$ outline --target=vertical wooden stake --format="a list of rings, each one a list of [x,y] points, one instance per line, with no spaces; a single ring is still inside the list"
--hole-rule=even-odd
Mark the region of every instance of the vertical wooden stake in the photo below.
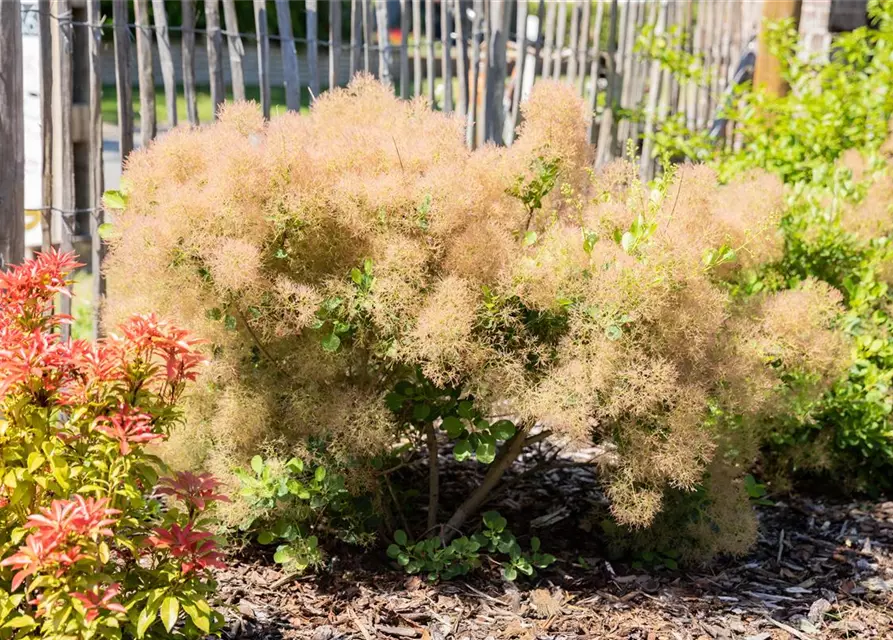
[[[422,84],[423,76],[421,52],[422,42],[422,25],[421,0],[412,0],[412,9],[413,15],[412,20],[413,42],[413,96],[416,97],[422,94]]]
[[[399,67],[400,79],[400,97],[405,100],[409,98],[409,69],[408,48],[409,26],[409,14],[407,0],[400,0],[399,4],[400,12],[401,42]]]
[[[102,91],[101,60],[102,30],[100,26],[100,15],[99,0],[87,0],[87,12],[89,36],[90,95],[89,106],[90,205],[93,210],[90,220],[91,248],[91,269],[93,280],[92,323],[93,340],[104,334],[101,321],[101,311],[106,292],[105,278],[101,267],[105,256],[105,246],[100,235],[100,228],[105,220],[102,202],[104,183],[102,151],[103,147],[102,122]]]
[[[775,57],[770,54],[768,44],[766,40],[766,30],[763,25],[760,30],[759,43],[755,69],[754,86],[758,87],[762,86],[768,93],[779,96],[787,92],[787,86],[781,75],[781,64]],[[765,0],[763,6],[763,23],[788,18],[794,19],[795,27],[799,24],[801,4],[800,0]]]
[[[71,127],[73,99],[72,59],[73,55],[73,31],[71,21],[71,6],[69,0],[53,0],[51,4],[52,13],[57,17],[51,24],[54,93],[53,97],[54,135],[54,171],[57,181],[52,206],[59,212],[60,232],[60,251],[73,252],[73,236],[75,222],[75,173],[74,152]],[[71,296],[61,295],[59,311],[65,315],[72,315]],[[71,326],[67,324],[61,326],[62,339],[69,339]]]
[[[138,75],[140,102],[140,143],[143,148],[147,147],[156,134],[155,92],[152,47],[152,31],[149,21],[149,8],[148,0],[136,0],[134,5],[135,9],[137,53]]]
[[[23,53],[21,4],[18,0],[0,2],[0,67],[3,71],[0,75],[0,144],[4,157],[0,165],[0,269],[5,269],[8,264],[20,264],[24,258],[24,118]]]
[[[241,101],[246,99],[243,63],[244,53],[244,46],[239,31],[235,0],[223,0],[225,26],[227,33],[228,52],[230,61],[231,79],[234,100]],[[154,0],[158,3],[163,4],[163,0]]]
[[[527,55],[527,44],[526,29],[528,9],[526,0],[521,0],[517,5],[516,42],[517,58],[516,62],[514,83],[512,93],[511,115],[506,127],[505,138],[508,144],[512,144],[520,118],[520,105],[524,83],[525,66]]]
[[[130,70],[130,34],[128,24],[128,9],[126,0],[114,0],[113,7],[114,39],[117,100],[117,108],[119,135],[119,155],[122,166],[133,147],[133,119],[132,88]]]
[[[160,65],[165,93],[165,102],[167,113],[167,121],[170,128],[176,126],[178,120],[175,72],[170,40],[169,27],[164,0],[153,0],[153,11]]]
[[[309,70],[309,86],[311,93],[314,98],[319,96],[320,90],[320,84],[318,54],[318,4],[317,0],[306,0],[306,19],[307,41],[307,58]]]
[[[462,4],[461,0],[454,0],[452,9],[454,16],[455,29],[456,33],[458,97],[457,105],[457,112],[463,119],[466,115],[468,95],[468,78],[467,80],[468,66],[466,39],[464,31],[464,21],[462,15]]]
[[[387,24],[387,4],[386,0],[375,0],[375,10],[378,44],[378,73],[380,81],[385,84],[393,84],[391,76],[391,52]]]
[[[427,48],[427,55],[426,59],[427,67],[428,97],[431,108],[435,108],[436,101],[435,98],[435,63],[434,20],[435,22],[433,0],[425,0],[425,28]]]
[[[360,11],[361,9],[360,0],[351,0],[350,7],[350,56],[349,73],[351,81],[360,67],[361,44],[360,27],[361,22]]]
[[[450,11],[449,8],[450,2],[447,0],[441,0],[441,30],[441,61],[443,84],[444,88],[443,93],[443,111],[448,113],[453,111],[452,86],[452,70],[451,37]]]
[[[42,235],[42,251],[47,252],[52,246],[52,235],[53,169],[53,148],[52,95],[53,91],[52,68],[52,57],[50,0],[40,0],[38,4],[41,73],[40,88],[40,100],[42,131],[42,194],[41,203],[43,208],[41,221]]]
[[[183,27],[181,44],[182,68],[187,118],[191,125],[199,125],[197,105],[197,98],[194,63],[195,57],[195,31],[196,19],[195,0],[181,0]],[[265,74],[261,74],[262,79]]]
[[[281,41],[281,50],[286,96],[287,109],[291,111],[300,111],[300,85],[297,55],[293,34],[288,0],[276,0],[276,9]]]
[[[329,89],[333,89],[339,85],[340,78],[341,42],[341,30],[342,26],[341,22],[341,2],[338,0],[330,0],[329,5],[330,9],[329,20]]]
[[[211,97],[215,120],[218,115],[218,109],[225,99],[225,89],[222,60],[222,35],[220,25],[219,0],[205,0],[205,10],[207,29],[207,44]]]
[[[472,25],[472,50],[470,94],[467,110],[466,129],[466,143],[469,149],[474,149],[477,142],[476,130],[479,111],[478,106],[479,96],[481,51],[480,42],[483,32],[484,0],[474,0],[473,8],[474,14]]]

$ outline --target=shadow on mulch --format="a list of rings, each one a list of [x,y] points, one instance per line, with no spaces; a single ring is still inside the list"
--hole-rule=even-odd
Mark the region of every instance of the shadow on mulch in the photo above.
[[[350,547],[331,548],[326,570],[314,576],[284,577],[270,559],[253,549],[234,559],[231,568],[219,574],[228,638],[268,638],[324,640],[418,638],[424,640],[457,640],[617,638],[647,640],[727,639],[742,638],[747,640],[893,638],[893,502],[858,503],[797,496],[759,509],[760,539],[748,557],[722,560],[701,571],[636,570],[629,564],[606,560],[602,540],[579,527],[595,506],[604,506],[593,473],[553,460],[555,468],[531,474],[522,465],[508,478],[507,489],[487,504],[507,517],[513,530],[522,541],[542,527],[545,547],[560,560],[531,581],[503,582],[497,566],[485,567],[466,579],[437,584],[398,572],[383,553],[362,553]],[[447,513],[481,477],[479,470],[467,465],[455,465],[444,459],[443,513]],[[404,514],[411,528],[421,533],[426,514],[420,509]],[[402,486],[426,486],[409,478]]]

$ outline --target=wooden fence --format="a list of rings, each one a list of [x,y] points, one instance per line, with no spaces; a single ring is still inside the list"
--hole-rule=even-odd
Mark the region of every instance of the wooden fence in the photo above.
[[[467,120],[467,143],[471,147],[487,142],[510,145],[521,116],[521,104],[535,82],[548,78],[569,83],[583,96],[593,115],[588,139],[596,145],[598,166],[623,154],[630,139],[641,153],[642,176],[652,176],[652,136],[661,121],[681,113],[690,127],[706,129],[755,30],[760,4],[743,0],[458,0],[356,0],[302,3],[306,37],[296,38],[289,0],[253,0],[254,29],[237,23],[236,0],[204,0],[204,29],[196,28],[196,0],[181,0],[182,25],[170,24],[165,0],[143,0],[113,0],[111,17],[100,15],[100,0],[42,0],[22,10],[37,11],[41,46],[41,117],[43,124],[43,244],[58,244],[64,250],[90,247],[96,309],[105,292],[100,270],[104,247],[98,233],[104,214],[100,205],[103,191],[102,44],[113,39],[117,110],[117,142],[122,163],[135,145],[133,86],[139,94],[139,145],[146,146],[158,133],[153,56],[159,59],[168,127],[177,125],[177,87],[173,51],[179,46],[188,123],[199,124],[195,64],[197,41],[207,48],[211,102],[219,106],[229,90],[236,99],[245,98],[246,84],[259,86],[260,107],[268,118],[272,112],[271,43],[280,51],[286,109],[300,110],[302,90],[314,96],[346,79],[339,71],[346,63],[349,76],[364,70],[393,85],[401,99],[425,95],[434,108],[456,113]],[[710,73],[700,84],[687,84],[636,51],[637,37],[647,29],[657,36],[672,35],[673,46],[702,61]],[[245,62],[247,47],[257,48],[255,68],[248,68]],[[327,12],[328,32],[320,33],[320,10]],[[275,14],[278,33],[269,33],[270,11]],[[305,59],[306,78],[299,73],[299,58]],[[131,58],[136,57],[136,82],[131,76]],[[223,70],[228,63],[230,86],[225,86]]]

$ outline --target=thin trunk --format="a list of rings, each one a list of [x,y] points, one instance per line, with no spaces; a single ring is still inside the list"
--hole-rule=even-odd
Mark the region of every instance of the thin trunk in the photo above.
[[[428,505],[427,528],[430,531],[436,526],[437,522],[439,503],[439,471],[438,446],[436,430],[433,423],[429,423],[426,430],[429,465],[429,496]]]

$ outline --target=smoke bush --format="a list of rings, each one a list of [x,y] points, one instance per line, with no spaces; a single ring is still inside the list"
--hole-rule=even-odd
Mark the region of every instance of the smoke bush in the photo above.
[[[639,182],[631,165],[620,162],[593,176],[582,103],[569,88],[554,84],[537,85],[515,146],[466,150],[459,120],[429,110],[424,101],[399,102],[388,89],[362,78],[317,100],[308,116],[286,115],[265,124],[255,104],[227,105],[214,126],[176,130],[130,157],[125,175],[126,205],[119,213],[109,263],[109,320],[151,309],[170,316],[212,344],[213,360],[187,410],[188,426],[173,435],[167,456],[225,474],[274,441],[301,452],[309,438],[326,440],[328,453],[352,462],[357,487],[376,478],[361,461],[391,450],[400,439],[426,433],[429,446],[449,438],[459,459],[473,456],[490,467],[483,485],[449,520],[458,529],[525,446],[547,437],[563,447],[604,444],[603,476],[613,515],[622,525],[645,526],[656,517],[668,490],[690,491],[701,485],[711,461],[748,460],[772,418],[796,405],[804,412],[846,363],[846,345],[833,329],[840,296],[819,281],[738,304],[722,282],[745,266],[780,255],[783,241],[774,233],[783,192],[777,179],[759,172],[722,187],[708,168],[684,166],[667,172],[653,188]],[[429,522],[438,522],[435,488],[429,502]]]

